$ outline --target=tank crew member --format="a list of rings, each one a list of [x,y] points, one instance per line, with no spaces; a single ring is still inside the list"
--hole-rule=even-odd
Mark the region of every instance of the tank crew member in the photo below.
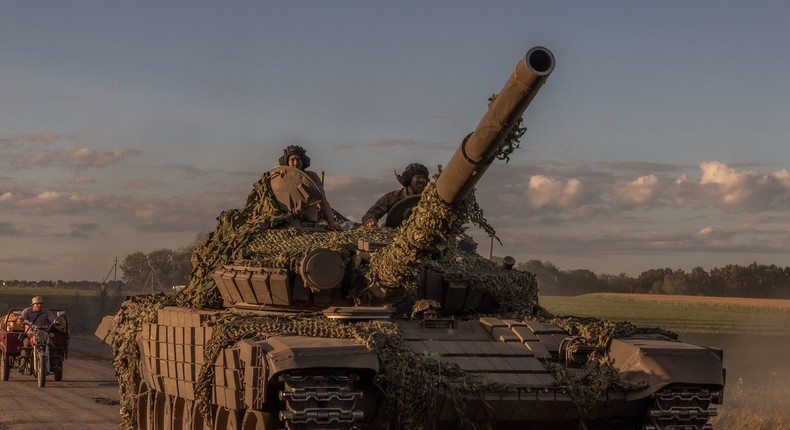
[[[429,172],[426,166],[418,163],[410,163],[399,176],[396,172],[396,177],[403,187],[385,194],[380,198],[376,202],[365,214],[362,219],[362,224],[368,227],[376,226],[379,219],[389,212],[390,209],[399,201],[411,195],[420,195],[428,183]]]
[[[326,197],[324,190],[322,181],[316,172],[312,171],[306,170],[310,165],[310,159],[306,154],[306,150],[300,146],[296,145],[290,145],[283,149],[283,156],[280,157],[279,162],[280,165],[294,167],[305,172],[315,183],[321,193],[321,201],[320,205],[323,215],[331,230],[341,230],[341,228],[335,220],[334,216],[334,212]]]

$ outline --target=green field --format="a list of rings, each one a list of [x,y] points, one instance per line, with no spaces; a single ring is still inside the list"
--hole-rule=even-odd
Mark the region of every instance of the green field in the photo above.
[[[629,321],[644,327],[660,327],[680,333],[733,335],[748,334],[777,335],[787,335],[790,331],[790,305],[787,300],[774,301],[731,298],[724,299],[686,298],[682,296],[659,296],[612,294],[588,294],[580,296],[540,296],[540,304],[553,313],[559,315],[589,316],[616,321]]]

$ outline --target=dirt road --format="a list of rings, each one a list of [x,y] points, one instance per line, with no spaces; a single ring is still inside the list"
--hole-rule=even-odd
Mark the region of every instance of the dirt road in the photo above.
[[[119,394],[117,382],[111,363],[110,347],[99,342],[97,338],[90,336],[71,338],[69,358],[65,361],[63,381],[55,382],[51,374],[44,388],[38,388],[35,378],[12,369],[9,381],[0,382],[0,430],[33,429],[39,430],[94,429],[117,429],[120,422],[118,399]]]

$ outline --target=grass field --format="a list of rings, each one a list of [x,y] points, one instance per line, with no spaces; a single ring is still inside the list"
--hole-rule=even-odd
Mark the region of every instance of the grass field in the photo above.
[[[658,326],[673,331],[687,333],[734,335],[746,334],[785,335],[790,334],[790,300],[775,300],[684,296],[641,295],[597,293],[573,297],[557,296],[541,296],[540,303],[550,311],[559,315],[590,316],[604,318],[614,321],[629,321],[641,326],[652,327]]]
[[[678,333],[682,341],[699,345],[723,348],[727,373],[724,405],[719,408],[720,415],[711,420],[716,430],[790,430],[790,300],[777,300],[614,294],[599,293],[572,297],[540,296],[541,305],[557,315],[589,316],[616,321],[629,321],[643,327],[660,327]]]

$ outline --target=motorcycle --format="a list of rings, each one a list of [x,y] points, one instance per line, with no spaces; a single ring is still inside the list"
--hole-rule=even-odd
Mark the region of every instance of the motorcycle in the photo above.
[[[22,374],[26,373],[37,377],[38,387],[45,387],[48,373],[54,373],[54,380],[61,381],[63,372],[62,358],[53,357],[50,352],[54,347],[50,334],[54,325],[60,322],[56,319],[55,323],[48,327],[31,326],[28,330],[30,334],[29,339],[29,344],[31,349],[27,355],[23,354],[21,357]],[[23,350],[28,350],[24,346]]]
[[[5,317],[0,317],[0,381],[9,381],[10,369],[18,369],[21,374],[33,375],[37,377],[39,387],[45,387],[48,375],[53,374],[55,382],[63,379],[64,360],[68,358],[69,331],[65,311],[56,309],[51,309],[56,316],[55,322],[48,327],[24,326],[18,321],[22,308],[14,308],[9,310]]]

